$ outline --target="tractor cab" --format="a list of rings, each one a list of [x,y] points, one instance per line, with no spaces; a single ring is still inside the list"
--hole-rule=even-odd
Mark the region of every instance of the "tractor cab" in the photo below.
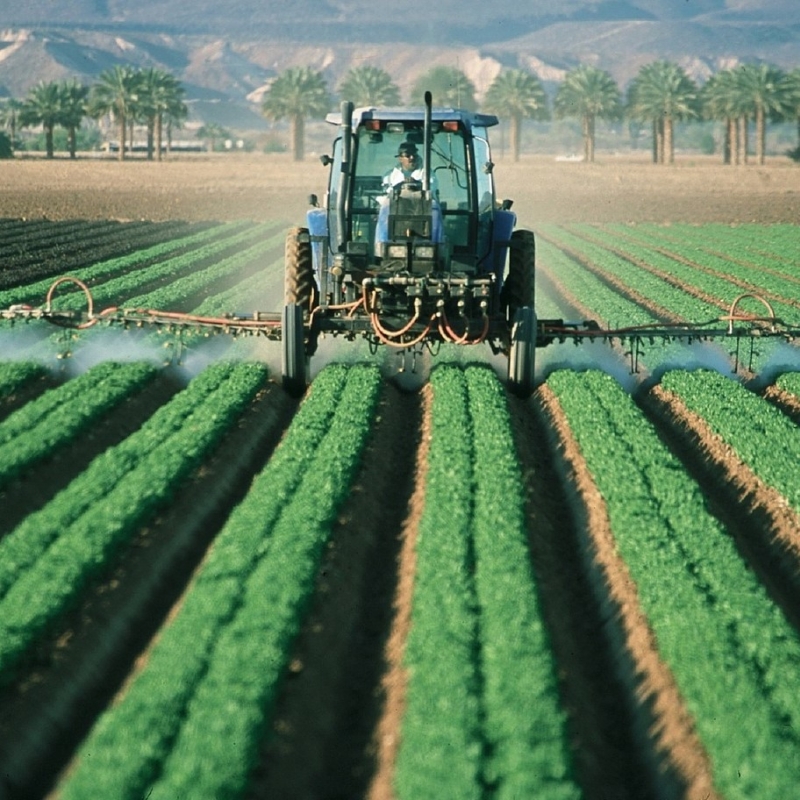
[[[497,209],[487,129],[499,122],[495,116],[448,108],[355,108],[344,103],[340,113],[329,114],[326,121],[339,127],[339,136],[334,140],[332,156],[322,158],[331,169],[324,208],[311,208],[307,218],[314,249],[315,272],[321,284],[324,272],[337,261],[341,270],[363,276],[372,272],[406,272],[416,275],[435,273],[495,274],[500,284],[505,256],[505,247],[515,220],[510,210]],[[401,146],[410,146],[417,152],[417,178],[398,183],[398,156]]]

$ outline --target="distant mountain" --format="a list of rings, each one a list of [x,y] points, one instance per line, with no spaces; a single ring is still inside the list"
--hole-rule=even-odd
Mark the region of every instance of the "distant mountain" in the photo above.
[[[406,95],[419,75],[434,65],[445,64],[462,68],[482,94],[503,66],[521,66],[534,71],[546,82],[559,82],[565,71],[580,63],[591,63],[609,70],[624,88],[642,64],[660,57],[678,61],[697,79],[742,61],[768,61],[785,68],[800,66],[800,2],[796,0],[560,0],[491,0],[386,1],[379,0],[245,0],[180,2],[163,0],[28,0],[24,3],[0,0],[0,93],[21,98],[36,81],[76,77],[88,83],[114,64],[161,67],[175,73],[185,84],[193,118],[240,128],[264,126],[257,104],[272,78],[288,66],[308,65],[323,71],[333,91],[349,67],[367,63],[387,69]]]

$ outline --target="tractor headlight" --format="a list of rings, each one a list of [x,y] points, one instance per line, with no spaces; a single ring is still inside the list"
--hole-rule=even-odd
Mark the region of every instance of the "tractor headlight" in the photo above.
[[[390,244],[387,248],[387,257],[391,259],[404,259],[406,256],[406,245],[402,244]]]
[[[435,257],[435,252],[436,250],[435,245],[424,245],[416,245],[414,252],[416,258],[426,260],[433,260]]]

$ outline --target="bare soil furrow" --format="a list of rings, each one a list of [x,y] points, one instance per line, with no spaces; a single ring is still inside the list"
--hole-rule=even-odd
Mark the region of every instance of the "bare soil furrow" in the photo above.
[[[535,395],[538,413],[550,432],[555,455],[554,471],[564,479],[570,506],[576,514],[575,538],[572,547],[572,569],[564,570],[574,582],[574,574],[581,574],[583,602],[573,613],[590,613],[598,632],[594,637],[595,654],[586,653],[584,658],[592,661],[600,657],[606,660],[606,674],[614,678],[604,686],[603,675],[595,676],[591,689],[578,680],[572,691],[580,704],[573,721],[585,739],[578,738],[579,747],[592,748],[587,755],[578,750],[579,760],[588,777],[587,797],[645,798],[649,797],[716,798],[709,761],[668,665],[661,659],[653,633],[639,603],[636,586],[616,548],[605,505],[555,397],[545,385]],[[625,729],[627,738],[620,743],[628,765],[618,763],[619,755],[606,748],[603,731]],[[592,646],[586,631],[575,630],[575,645],[556,645],[568,658],[564,668],[575,660],[572,648]],[[582,717],[584,707],[594,704],[597,721]],[[566,585],[551,594],[561,602],[570,590]],[[606,699],[607,708],[596,702],[611,690],[615,693]],[[584,734],[579,726],[593,724]],[[618,783],[610,789],[612,776]],[[580,660],[573,668],[581,669]]]
[[[391,668],[387,652],[402,614],[393,607],[401,587],[414,578],[406,572],[414,567],[401,553],[409,519],[417,513],[414,491],[417,457],[422,435],[420,394],[404,393],[386,383],[378,411],[378,419],[350,496],[341,513],[317,580],[316,596],[300,634],[249,797],[254,798],[290,797],[294,800],[364,796],[382,768],[375,739],[390,700],[384,677]],[[391,728],[397,729],[396,717]]]
[[[49,789],[83,737],[135,668],[140,668],[146,659],[140,658],[186,587],[194,569],[235,504],[245,495],[253,475],[264,465],[295,411],[297,404],[274,385],[262,392],[214,454],[176,495],[167,511],[141,532],[101,582],[94,585],[79,608],[75,609],[29,658],[21,681],[0,695],[0,770],[8,798],[41,797]]]

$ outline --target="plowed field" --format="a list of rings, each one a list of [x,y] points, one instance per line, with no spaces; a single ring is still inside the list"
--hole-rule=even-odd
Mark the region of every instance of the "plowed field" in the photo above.
[[[182,341],[144,331],[91,330],[78,336],[30,322],[0,331],[0,798],[504,798],[792,798],[800,781],[800,476],[800,359],[792,341],[748,345],[647,343],[634,375],[622,347],[555,345],[538,352],[537,390],[528,402],[507,395],[487,354],[449,350],[401,382],[381,356],[363,360],[343,343],[323,350],[315,380],[299,402],[284,395],[271,372],[277,348],[219,337]],[[320,167],[192,159],[163,165],[18,162],[0,196],[0,306],[41,303],[50,280],[66,271],[87,280],[100,306],[123,303],[210,313],[279,307],[284,229],[302,215],[304,194],[322,189]],[[526,226],[538,234],[538,315],[628,324],[719,318],[740,293],[760,294],[792,325],[799,322],[797,170],[776,165],[733,172],[709,164],[666,171],[660,203],[652,194],[661,171],[648,165],[556,165],[539,162],[497,166]],[[80,306],[84,297],[64,286],[58,302]]]

